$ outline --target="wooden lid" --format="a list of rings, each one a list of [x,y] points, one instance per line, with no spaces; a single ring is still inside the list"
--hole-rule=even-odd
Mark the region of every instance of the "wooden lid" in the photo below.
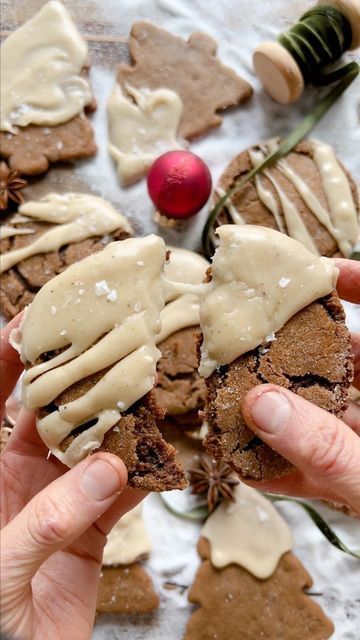
[[[283,104],[289,104],[294,102],[299,98],[303,91],[304,87],[304,81],[299,67],[297,63],[286,49],[280,44],[276,42],[264,42],[255,49],[253,56],[253,63],[255,72],[261,81],[265,90],[277,102]]]
[[[360,0],[319,0],[317,4],[334,6],[337,9],[346,17],[351,26],[352,32],[352,41],[350,49],[355,49],[360,46]]]

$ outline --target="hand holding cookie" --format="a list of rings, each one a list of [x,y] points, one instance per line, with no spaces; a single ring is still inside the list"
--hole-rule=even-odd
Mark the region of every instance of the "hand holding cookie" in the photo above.
[[[71,637],[73,630],[77,629],[77,638],[88,637],[93,625],[103,549],[107,534],[118,519],[143,497],[143,492],[126,489],[127,475],[124,464],[118,457],[104,452],[94,454],[69,471],[55,457],[47,458],[47,446],[41,441],[34,424],[34,413],[22,409],[1,458],[2,472],[2,512],[1,585],[7,591],[1,594],[1,630],[12,637],[24,640],[50,635],[56,639]],[[1,332],[1,378],[4,382],[1,398],[0,415],[4,413],[5,402],[14,387],[22,369],[19,356],[9,343],[9,335],[19,322],[18,316]],[[61,610],[61,630],[57,627]]]
[[[342,421],[288,390],[274,385],[261,385],[253,389],[247,394],[243,409],[243,414],[248,426],[270,446],[298,468],[290,476],[260,483],[247,480],[248,484],[270,491],[300,496],[319,497],[343,504],[345,502],[360,514],[360,490],[359,486],[360,462],[360,408],[356,403],[351,403]],[[336,265],[340,270],[337,286],[339,297],[356,303],[360,303],[360,265],[354,261],[338,260]],[[360,390],[360,335],[352,334],[355,374],[353,385]]]

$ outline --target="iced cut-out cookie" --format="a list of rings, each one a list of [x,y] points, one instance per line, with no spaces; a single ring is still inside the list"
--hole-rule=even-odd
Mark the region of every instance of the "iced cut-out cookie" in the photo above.
[[[50,162],[75,160],[92,156],[96,151],[91,125],[85,116],[85,110],[95,109],[95,103],[87,76],[89,65],[87,45],[77,29],[64,5],[56,0],[51,0],[42,7],[39,12],[8,37],[1,46],[1,98],[0,135],[1,153],[9,162],[11,168],[30,175],[47,171]]]
[[[254,489],[240,482],[234,489],[233,501],[223,500],[207,519],[202,529],[198,545],[198,550],[202,562],[189,593],[189,601],[200,606],[189,619],[184,640],[233,640],[236,628],[236,639],[253,640],[262,637],[273,640],[301,640],[308,638],[315,640],[325,640],[333,633],[333,626],[320,607],[303,591],[312,586],[312,579],[300,562],[292,553],[292,535],[289,526],[267,498]]]
[[[274,573],[265,580],[258,579],[245,569],[235,564],[219,569],[214,567],[210,560],[210,546],[207,540],[201,536],[198,547],[202,562],[189,593],[189,601],[200,606],[190,617],[183,640],[212,640],[216,637],[222,640],[234,640],[234,629],[236,629],[236,637],[249,640],[265,636],[268,640],[302,640],[307,637],[316,640],[325,640],[331,636],[334,630],[333,624],[326,616],[319,605],[304,592],[312,586],[312,579],[297,557],[290,552],[283,555]]]
[[[183,111],[178,131],[180,137],[190,140],[212,128],[221,124],[222,120],[219,112],[230,107],[234,107],[249,99],[253,92],[250,84],[237,75],[232,69],[223,65],[216,56],[217,43],[207,34],[196,32],[192,34],[187,41],[147,22],[139,21],[133,25],[128,43],[133,65],[121,64],[118,75],[118,81],[126,93],[127,84],[137,89],[146,89],[154,90],[164,88],[169,89],[179,95],[183,105]]]
[[[148,613],[159,607],[159,598],[155,591],[150,576],[138,561],[149,554],[151,546],[146,530],[142,514],[142,505],[140,504],[122,517],[109,533],[103,556],[103,564],[100,576],[99,588],[97,600],[97,613],[132,614]]]
[[[110,153],[117,163],[118,173],[122,183],[128,185],[143,177],[157,157],[168,150],[180,148],[184,146],[177,138],[177,132],[182,112],[182,103],[178,95],[172,91],[163,88],[152,91],[148,89],[136,89],[127,85],[127,91],[128,95],[124,95],[119,84],[116,84],[110,97],[108,103],[109,137],[110,141],[109,148]]]

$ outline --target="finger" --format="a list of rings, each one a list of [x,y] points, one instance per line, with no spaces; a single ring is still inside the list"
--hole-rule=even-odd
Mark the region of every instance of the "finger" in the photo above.
[[[0,420],[2,421],[4,415],[5,403],[7,399],[10,395],[23,369],[23,364],[21,363],[19,353],[9,344],[9,337],[12,330],[16,328],[21,320],[22,313],[20,313],[3,329],[1,330],[0,341],[0,377],[1,381],[0,398]]]
[[[312,481],[325,487],[330,484],[331,488],[348,502],[356,511],[360,512],[360,439],[349,427],[334,416],[287,390],[273,385],[260,385],[247,394],[243,408],[244,417],[249,427],[272,448],[277,451],[307,475]]]
[[[283,478],[261,481],[255,481],[247,479],[243,480],[246,484],[260,491],[301,498],[323,499],[335,502],[343,503],[344,499],[340,495],[335,492],[328,486],[324,487],[321,483],[317,483],[310,480],[301,470],[297,469],[290,475]]]
[[[347,425],[360,436],[360,406],[358,403],[350,401],[349,406],[345,413],[344,418],[343,418]]]
[[[353,386],[360,390],[360,334],[356,333],[351,333],[351,339],[352,347],[354,358],[354,377]]]
[[[48,451],[48,448],[39,436],[36,426],[36,418],[34,412],[25,409],[21,409],[6,446],[5,452],[14,451],[25,455],[43,457],[47,455]]]
[[[2,594],[6,600],[18,597],[29,588],[30,581],[45,560],[57,551],[69,546],[86,531],[117,499],[127,482],[127,473],[123,462],[117,457],[107,453],[96,453],[84,460],[62,476],[55,480],[32,499],[26,506],[2,531],[2,584],[6,585],[6,593]],[[98,531],[99,540],[97,557],[93,559],[101,563],[102,553],[105,537]]]
[[[131,510],[145,498],[148,494],[148,492],[127,487],[126,487],[119,497],[115,501],[114,503],[97,522],[98,527],[107,535],[122,516]]]
[[[360,262],[354,260],[336,259],[335,263],[340,272],[337,282],[337,291],[340,297],[341,298],[350,302],[356,303],[360,303]]]

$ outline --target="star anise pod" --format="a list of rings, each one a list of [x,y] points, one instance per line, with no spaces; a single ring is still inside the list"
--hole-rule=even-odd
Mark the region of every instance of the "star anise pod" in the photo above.
[[[10,200],[18,204],[24,203],[25,199],[21,191],[28,183],[20,177],[20,173],[15,170],[11,170],[5,162],[0,162],[0,210],[7,210]]]
[[[214,460],[202,454],[199,459],[199,464],[197,468],[192,468],[188,470],[191,489],[193,494],[203,495],[207,499],[207,503],[210,514],[220,502],[224,499],[235,502],[235,497],[234,492],[235,486],[239,484],[239,480],[235,477],[231,468],[224,462]]]

